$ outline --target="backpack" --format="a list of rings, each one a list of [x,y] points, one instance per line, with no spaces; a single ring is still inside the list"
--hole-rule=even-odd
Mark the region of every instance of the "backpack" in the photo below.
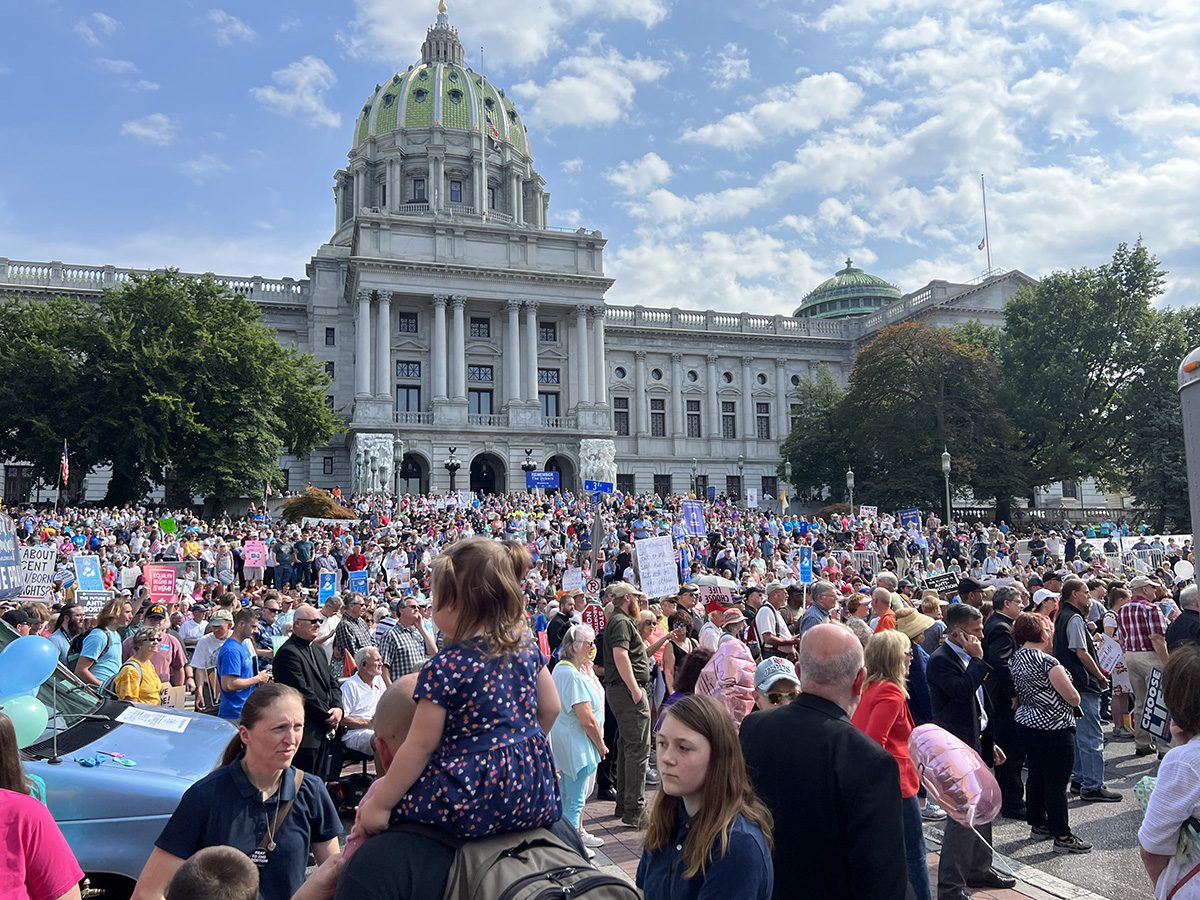
[[[94,627],[86,630],[73,638],[70,643],[68,649],[66,664],[69,670],[74,673],[86,639],[95,629]],[[105,630],[105,643],[100,655],[102,656],[108,651],[111,645],[112,638],[111,633]]]

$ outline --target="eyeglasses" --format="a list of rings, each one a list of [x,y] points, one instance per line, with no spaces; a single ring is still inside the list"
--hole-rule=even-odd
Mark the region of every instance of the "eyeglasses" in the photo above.
[[[310,623],[308,624],[320,622],[320,618],[296,618],[293,620],[293,624]]]
[[[771,705],[779,705],[785,703],[790,703],[800,696],[799,692],[771,692],[766,695],[768,700]]]
[[[269,607],[264,607],[263,612],[277,613],[281,611],[278,607],[273,608]]]

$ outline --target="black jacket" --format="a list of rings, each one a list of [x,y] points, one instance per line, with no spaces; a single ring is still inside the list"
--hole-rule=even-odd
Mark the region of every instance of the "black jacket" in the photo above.
[[[317,748],[330,728],[326,723],[332,709],[341,707],[340,689],[322,649],[293,635],[280,648],[273,661],[274,681],[296,688],[304,697],[305,723],[300,749]]]
[[[993,708],[985,690],[983,700],[989,720],[987,729],[981,730],[981,717],[976,693],[992,670],[987,661],[972,659],[965,670],[959,657],[949,644],[943,644],[931,656],[927,670],[932,703],[934,724],[945,729],[977,751],[989,768],[993,763],[994,744],[992,734]]]
[[[1053,644],[1053,654],[1069,673],[1074,685],[1078,690],[1099,694],[1102,690],[1099,684],[1086,669],[1075,651],[1069,647],[1069,624],[1073,618],[1079,617],[1083,623],[1086,631],[1086,620],[1081,612],[1069,604],[1064,602],[1055,621]],[[1088,640],[1085,648],[1098,667],[1098,655],[1092,641]]]
[[[552,618],[547,626],[547,635],[548,645],[552,653],[559,647],[566,633],[572,625],[572,621],[571,616],[559,612]]]
[[[983,641],[984,659],[991,668],[991,675],[986,680],[984,685],[993,706],[999,715],[1012,715],[1011,701],[1015,696],[1015,690],[1009,665],[1009,660],[1017,648],[1012,636],[1013,620],[1003,614],[994,613],[985,624]]]
[[[900,900],[908,895],[898,767],[893,756],[851,724],[845,712],[834,703],[811,694],[803,694],[789,705],[752,713],[742,723],[740,737],[751,782],[774,816],[775,900],[849,900]]]

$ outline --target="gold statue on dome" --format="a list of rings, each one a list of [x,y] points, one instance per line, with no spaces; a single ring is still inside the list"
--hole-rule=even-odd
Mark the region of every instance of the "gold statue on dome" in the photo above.
[[[445,0],[439,0],[438,7],[438,13],[445,14],[449,11]]]

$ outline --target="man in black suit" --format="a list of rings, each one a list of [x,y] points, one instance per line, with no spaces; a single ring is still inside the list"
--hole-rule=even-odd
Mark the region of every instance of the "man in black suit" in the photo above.
[[[995,774],[1002,793],[1002,815],[1024,821],[1026,812],[1021,774],[1024,757],[1014,719],[1014,700],[1016,695],[1008,662],[1017,648],[1011,634],[1015,618],[1023,611],[1025,600],[1020,590],[1013,586],[1001,586],[993,595],[993,614],[985,624],[983,641],[984,661],[991,669],[990,677],[985,680],[984,687],[994,713],[993,730],[996,741],[1002,744],[1006,758],[1004,763],[995,767]]]
[[[340,690],[323,650],[314,643],[322,617],[314,607],[302,604],[294,612],[293,633],[276,654],[273,665],[274,681],[297,689],[303,695],[305,715],[304,733],[294,763],[297,768],[326,780],[336,773],[323,771],[327,766],[325,762],[327,735],[339,726],[343,715]]]
[[[774,815],[775,900],[803,897],[812,900],[900,900],[911,895],[907,876],[898,767],[895,758],[848,721],[865,684],[862,645],[844,625],[828,623],[811,627],[800,644],[798,666],[803,693],[790,704],[755,713],[744,720],[740,736],[750,779]]]
[[[994,742],[992,728],[994,712],[982,686],[992,669],[984,660],[982,613],[964,602],[950,605],[943,618],[947,627],[946,642],[932,654],[927,668],[934,722],[974,749],[988,765],[1005,762],[1003,751]],[[968,900],[967,887],[1012,888],[1016,879],[996,871],[992,864],[992,831],[990,823],[976,826],[977,834],[947,817],[938,871],[938,900]]]

